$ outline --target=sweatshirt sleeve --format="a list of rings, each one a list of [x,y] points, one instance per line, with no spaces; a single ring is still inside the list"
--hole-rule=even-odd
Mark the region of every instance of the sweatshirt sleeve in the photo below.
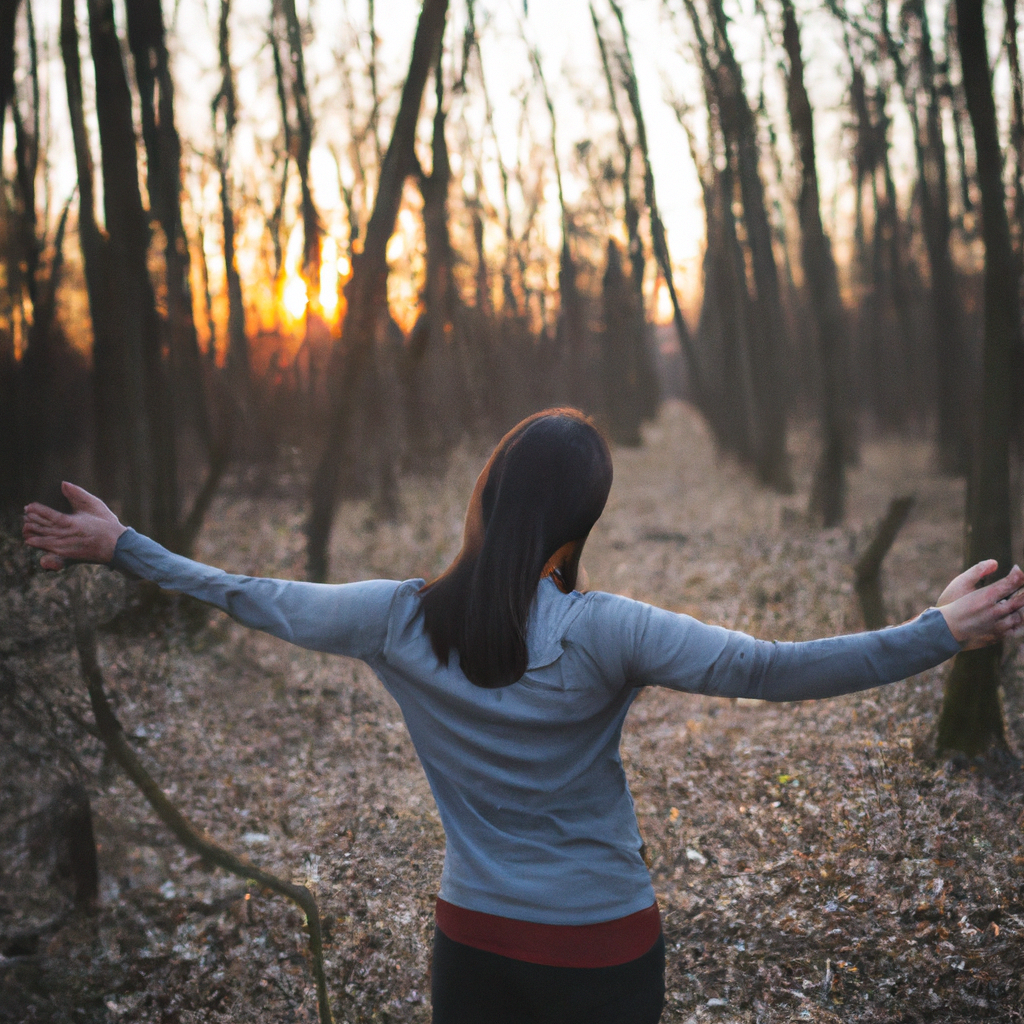
[[[111,567],[153,582],[166,589],[180,591],[224,610],[239,622],[305,648],[367,660],[377,657],[384,648],[393,596],[400,584],[394,581],[375,580],[339,585],[331,585],[234,575],[172,553],[154,541],[129,528],[118,540]]]
[[[622,597],[604,603],[604,626],[598,625],[605,647],[616,640],[625,654],[622,666],[626,680],[635,686],[654,685],[707,695],[786,701],[827,698],[901,680],[939,664],[956,654],[960,648],[939,610],[931,607],[909,623],[881,630],[805,642],[768,642]]]

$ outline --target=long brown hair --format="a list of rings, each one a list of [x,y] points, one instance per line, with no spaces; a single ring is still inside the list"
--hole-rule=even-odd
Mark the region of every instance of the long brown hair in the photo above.
[[[457,651],[462,672],[477,686],[492,688],[512,684],[524,674],[528,659],[526,640],[527,615],[544,568],[559,549],[571,544],[570,554],[559,570],[564,588],[574,589],[582,545],[603,510],[613,478],[609,447],[592,422],[575,408],[548,409],[525,419],[504,436],[478,478],[467,512],[462,550],[446,571],[421,590],[426,630],[439,661],[447,666],[452,650]]]

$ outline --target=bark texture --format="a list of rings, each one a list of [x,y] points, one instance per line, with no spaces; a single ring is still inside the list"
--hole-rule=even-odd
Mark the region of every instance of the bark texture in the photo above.
[[[790,122],[800,174],[798,205],[802,263],[818,337],[818,350],[822,376],[821,429],[822,450],[815,473],[810,512],[828,528],[842,522],[845,510],[845,462],[850,442],[847,420],[846,401],[848,382],[846,370],[847,330],[831,245],[822,224],[815,152],[813,114],[805,84],[799,27],[791,0],[782,0],[784,46],[787,56],[787,98]]]
[[[966,97],[974,134],[978,179],[982,200],[982,227],[985,246],[983,375],[978,442],[973,460],[967,524],[967,565],[989,557],[999,560],[998,576],[1007,574],[1013,563],[1010,496],[1010,446],[1013,392],[1012,370],[1014,355],[1021,345],[1019,283],[1006,212],[997,121],[988,62],[988,54],[982,6],[972,0],[956,0],[957,32]],[[1001,644],[957,655],[948,680],[938,727],[938,749],[960,751],[970,756],[1007,747],[999,694]]]

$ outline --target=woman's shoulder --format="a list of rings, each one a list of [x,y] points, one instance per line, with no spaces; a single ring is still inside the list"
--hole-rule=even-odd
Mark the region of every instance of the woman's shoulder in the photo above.
[[[596,656],[617,657],[629,657],[642,636],[647,620],[653,606],[622,595],[593,589],[580,596],[579,614],[575,617],[566,634],[566,641],[583,646]]]

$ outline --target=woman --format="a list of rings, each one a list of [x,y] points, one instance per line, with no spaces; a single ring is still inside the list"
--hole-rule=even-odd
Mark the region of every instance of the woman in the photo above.
[[[468,508],[462,550],[447,571],[431,584],[380,580],[331,586],[234,576],[178,556],[123,526],[103,503],[70,483],[63,488],[75,511],[69,516],[34,503],[25,510],[24,540],[44,551],[41,566],[57,569],[68,559],[105,563],[215,604],[245,623],[305,647],[366,660],[398,702],[435,797],[447,840],[436,922],[432,980],[434,1023],[652,1024],[660,1018],[663,998],[664,945],[654,892],[640,853],[641,841],[618,749],[625,714],[642,686],[657,685],[706,694],[785,701],[827,697],[902,679],[940,663],[962,649],[992,643],[1024,622],[1024,574],[1016,566],[1005,579],[975,590],[997,563],[983,561],[954,580],[933,607],[902,627],[805,643],[768,643],[618,596],[576,591],[581,550],[607,499],[613,473],[608,446],[589,420],[574,410],[557,408],[529,417],[505,436],[480,474]]]

